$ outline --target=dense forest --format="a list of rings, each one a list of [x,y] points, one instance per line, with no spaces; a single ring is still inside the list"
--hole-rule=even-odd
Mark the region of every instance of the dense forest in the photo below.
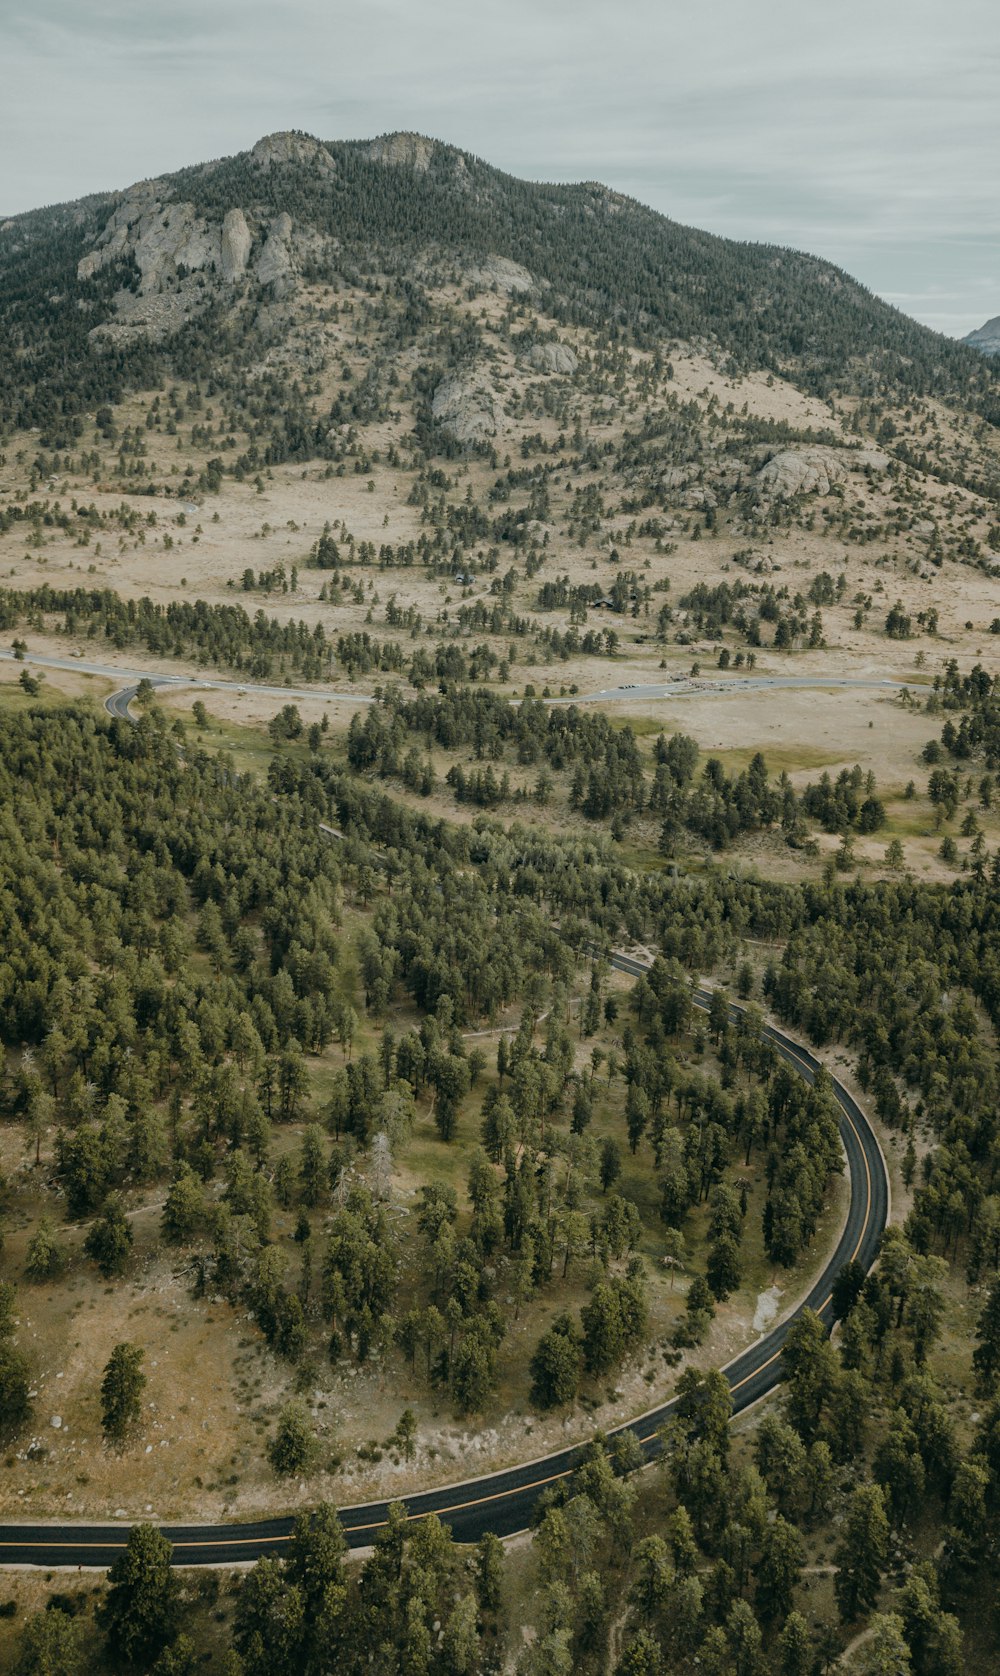
[[[532,1641],[513,1657],[522,1672],[716,1670],[721,1673],[819,1670],[868,1621],[874,1669],[954,1672],[993,1629],[984,1601],[1000,1515],[991,1393],[998,1364],[995,1029],[1000,1011],[995,866],[988,857],[949,887],[840,881],[793,887],[707,875],[635,874],[605,840],[558,839],[483,818],[464,829],[410,811],[324,752],[278,746],[265,787],[167,729],[153,711],[135,728],[72,706],[4,717],[3,963],[0,978],[5,1111],[39,1146],[57,1120],[54,1167],[69,1218],[88,1217],[87,1257],[111,1283],[128,1270],[131,1238],[124,1197],[146,1181],[167,1182],[161,1237],[196,1252],[192,1283],[241,1298],[264,1338],[294,1366],[319,1326],[335,1355],[363,1360],[386,1337],[473,1412],[494,1381],[507,1325],[491,1290],[498,1257],[522,1300],[541,1294],[591,1245],[590,1296],[577,1318],[562,1312],[537,1341],[531,1397],[543,1411],[631,1353],[648,1329],[636,1207],[619,1190],[622,1153],[645,1151],[656,1169],[667,1249],[704,1204],[704,1265],[690,1282],[675,1342],[695,1347],[739,1274],[747,1221],[736,1166],[764,1163],[763,1236],[773,1259],[791,1265],[811,1235],[839,1147],[822,1077],[813,1092],[770,1058],[754,1008],[734,1027],[723,999],[708,1021],[716,1072],[682,1070],[691,1019],[688,973],[718,968],[759,939],[777,950],[763,973],[763,997],[804,1036],[850,1044],[875,1112],[905,1146],[914,1205],[869,1278],[847,1266],[834,1294],[841,1325],[835,1348],[807,1313],[786,1348],[784,1396],[751,1435],[728,1439],[729,1395],[715,1375],[689,1369],[655,1480],[634,1478],[636,1462],[598,1441],[574,1479],[539,1502],[530,1560]],[[287,1559],[262,1561],[235,1590],[230,1617],[234,1670],[339,1668],[468,1672],[498,1669],[511,1655],[509,1562],[490,1538],[468,1557],[433,1520],[411,1528],[392,1520],[360,1571],[347,1570],[332,1510],[304,1519]],[[20,1669],[75,1669],[99,1647],[125,1668],[193,1669],[191,1598],[181,1600],[161,1537],[138,1527],[95,1619],[70,1603],[24,1624]],[[422,1277],[410,1308],[399,1311],[396,1242],[376,1183],[414,1100],[428,1100],[444,1147],[457,1104],[486,1069],[456,1028],[527,1000],[522,1028],[502,1043],[482,1104],[481,1149],[469,1173],[470,1223],[441,1185],[426,1184],[417,1209]],[[589,962],[592,1032],[607,1012],[594,952],[637,938],[662,954],[630,995],[622,1036],[622,1142],[602,1148],[595,1206],[547,1180],[544,1159],[586,1145],[592,1087],[568,1073],[565,1015],[558,1002],[537,1043],[539,1004]],[[348,899],[371,921],[360,946],[365,1015],[379,1021],[408,993],[422,1022],[345,1063],[318,1103],[310,1066],[326,1041],[358,1030],[341,981],[346,951],[339,925]],[[15,1438],[30,1420],[31,1349],[17,1334],[17,1294],[5,1286],[1,1390],[5,1430]],[[125,1343],[104,1372],[103,1401],[108,1444],[128,1438],[144,1374]],[[307,1412],[292,1401],[269,1444],[275,1472],[301,1471],[311,1452]],[[805,1559],[829,1529],[834,1590],[828,1619],[810,1610]],[[298,1207],[304,1281],[293,1285],[272,1239],[283,1206]],[[62,1235],[50,1221],[35,1233],[28,1280],[58,1271]],[[948,1300],[966,1293],[980,1318],[974,1354],[947,1330]],[[301,1152],[276,1159],[271,1136],[302,1119]],[[956,1368],[963,1386],[983,1394],[974,1420],[948,1399]],[[351,1157],[368,1161],[367,1185],[337,1186]],[[529,709],[522,727],[544,741],[546,717]],[[311,1218],[329,1205],[321,1241]]]

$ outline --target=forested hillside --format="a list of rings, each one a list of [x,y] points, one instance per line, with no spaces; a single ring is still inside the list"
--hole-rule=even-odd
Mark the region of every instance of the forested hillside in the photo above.
[[[752,1249],[747,1200],[774,1261],[792,1266],[812,1234],[836,1151],[821,1084],[813,1095],[763,1053],[755,1010],[736,1028],[714,1008],[692,1071],[689,972],[726,966],[812,1041],[850,1043],[870,1102],[900,1146],[913,1205],[870,1279],[848,1266],[837,1283],[837,1348],[806,1315],[786,1353],[786,1394],[762,1422],[728,1442],[728,1393],[694,1364],[678,1383],[683,1401],[655,1481],[632,1480],[635,1462],[596,1449],[574,1481],[541,1501],[529,1565],[505,1566],[495,1542],[466,1560],[432,1522],[409,1534],[391,1525],[358,1578],[342,1574],[335,1529],[305,1523],[289,1560],[261,1562],[233,1597],[232,1635],[242,1671],[273,1667],[279,1623],[290,1669],[369,1668],[372,1634],[383,1639],[379,1669],[410,1669],[415,1645],[427,1671],[524,1670],[679,1671],[695,1656],[720,1671],[811,1670],[865,1622],[917,1672],[957,1671],[994,1633],[983,1603],[1000,1508],[993,1467],[996,1221],[989,1162],[995,1152],[996,866],[986,857],[953,889],[830,884],[826,889],[641,877],[605,849],[480,823],[465,832],[415,816],[317,753],[279,748],[265,791],[149,717],[137,728],[51,707],[4,720],[4,782],[34,788],[6,817],[2,1007],[7,1117],[48,1161],[50,1209],[19,1232],[38,1187],[18,1168],[6,1193],[26,1272],[5,1290],[4,1425],[13,1438],[32,1426],[32,1345],[16,1327],[32,1292],[87,1264],[128,1295],[145,1242],[130,1212],[160,1182],[160,1239],[180,1254],[192,1292],[238,1301],[308,1395],[321,1353],[359,1363],[398,1355],[465,1413],[483,1406],[505,1356],[504,1300],[529,1313],[590,1250],[589,1296],[576,1322],[564,1308],[537,1340],[530,1398],[544,1413],[642,1348],[652,1275],[628,1158],[649,1156],[673,1261],[695,1267],[672,1338],[681,1351],[702,1341]],[[182,1669],[198,1609],[175,1598],[152,1534],[139,1531],[100,1614],[26,1625],[23,1647],[107,1648]],[[587,1156],[603,1055],[575,1072],[563,992],[583,951],[632,938],[656,944],[663,956],[627,998],[625,1024],[595,965],[578,1015],[585,1042],[618,1024],[626,1098],[592,1163]],[[443,1155],[471,1090],[488,1074],[467,1201],[433,1174],[415,1204],[424,1302],[400,1305],[415,1280],[398,1244],[386,1171],[426,1104]],[[151,1354],[124,1342],[105,1370],[102,1420],[109,1449],[134,1451]],[[336,1471],[316,1460],[316,1410],[290,1394],[267,1445],[275,1474]],[[496,1074],[455,1030],[528,997],[520,1029],[497,1048]],[[389,1020],[407,992],[421,1024],[350,1052],[369,1021]],[[408,1460],[420,1440],[409,1409],[382,1448]],[[518,1656],[510,1613],[529,1613],[538,1640]],[[757,978],[745,954],[758,943],[784,948]],[[322,1644],[307,1597],[324,1579]],[[343,1068],[327,1080],[323,1053],[339,1036]],[[373,1586],[384,1567],[396,1581],[392,1605]],[[338,845],[318,832],[324,816],[346,836]],[[588,1171],[601,1175],[587,1228]],[[810,1580],[826,1573],[836,1585],[830,1598]],[[345,936],[349,902],[362,916]]]
[[[0,1572],[0,1664],[23,1675],[294,1676],[823,1676],[989,1676],[1000,1648],[1000,1219],[997,1043],[1000,1026],[1000,362],[927,331],[818,258],[688,230],[599,185],[533,185],[413,133],[336,144],[281,132],[242,154],[2,224],[0,259],[0,1523],[117,1522],[133,1531],[109,1577]],[[784,1342],[781,1389],[734,1418],[723,1366],[767,1347],[849,1237],[841,1120],[850,1094],[869,1115],[891,1179],[891,1213],[872,1272],[849,1260],[831,1283],[835,1332],[806,1310]],[[577,1470],[540,1488],[530,1539],[463,1549],[438,1519],[406,1520],[405,1498],[548,1458],[572,1445]],[[289,1513],[295,1536],[249,1570],[175,1573],[160,1525],[269,1521]],[[348,1559],[335,1509],[393,1503],[365,1559]],[[648,1474],[623,1426],[678,1400]],[[779,1025],[819,1057],[812,1083],[775,1050]]]
[[[883,303],[829,263],[790,250],[737,243],[681,226],[599,185],[547,186],[520,181],[444,145],[405,136],[398,163],[374,147],[355,142],[289,147],[263,167],[255,151],[179,172],[156,183],[163,200],[186,203],[217,224],[236,205],[261,229],[279,215],[315,237],[302,267],[306,279],[327,281],[388,273],[401,277],[444,262],[460,270],[495,256],[525,268],[554,322],[610,327],[616,339],[649,348],[678,339],[715,345],[735,372],[770,368],[820,396],[849,391],[897,400],[932,394],[962,401],[997,420],[997,370],[972,350],[932,333]],[[113,353],[89,336],[110,314],[115,290],[138,288],[139,272],[128,255],[81,278],[77,267],[122,199],[112,195],[10,219],[0,231],[1,424],[40,427],[58,447],[76,434],[83,413],[167,377],[219,376],[228,357],[239,358],[242,327],[232,313],[233,294],[204,277],[204,301],[162,343],[134,342]]]

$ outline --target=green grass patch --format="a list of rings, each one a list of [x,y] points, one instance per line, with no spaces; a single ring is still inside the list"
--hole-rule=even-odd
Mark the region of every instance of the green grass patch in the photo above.
[[[701,746],[703,759],[709,757],[719,760],[730,773],[738,773],[747,768],[755,755],[762,754],[772,777],[784,771],[789,773],[818,770],[835,766],[853,766],[854,759],[839,752],[797,743],[785,745],[773,745],[758,747],[737,747],[726,749],[707,749]]]
[[[104,700],[116,688],[114,683],[102,677],[81,672],[77,678],[87,684],[87,690],[79,694],[69,694],[44,680],[44,672],[26,663],[23,667],[39,681],[39,692],[33,695],[28,693],[21,687],[19,679],[12,681],[0,680],[0,711],[12,714],[23,714],[30,710],[53,712],[81,704],[91,704],[106,716],[103,706]]]

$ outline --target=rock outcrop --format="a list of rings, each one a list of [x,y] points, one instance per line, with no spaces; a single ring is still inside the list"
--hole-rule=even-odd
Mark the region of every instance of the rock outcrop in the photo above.
[[[129,189],[115,209],[93,249],[78,264],[78,277],[85,280],[110,264],[131,256],[140,272],[140,292],[145,295],[155,294],[187,274],[222,268],[222,251],[225,226],[213,225],[199,214],[194,204],[169,200],[169,190],[156,181],[145,181]],[[234,252],[249,233],[241,212],[233,212],[240,220],[231,222],[230,235]]]
[[[252,237],[242,210],[236,208],[228,210],[222,223],[220,262],[222,278],[227,283],[236,283],[243,277],[252,245]]]
[[[538,371],[567,375],[571,375],[576,372],[578,365],[577,355],[567,346],[556,342],[546,342],[533,345],[526,355],[527,363]]]
[[[787,499],[799,494],[812,493],[826,496],[833,485],[843,481],[851,470],[871,469],[880,472],[886,470],[888,458],[876,449],[844,450],[818,446],[799,449],[785,449],[774,456],[756,474],[758,494],[764,499]]]
[[[271,284],[279,295],[289,288],[292,278],[293,267],[290,243],[292,232],[292,219],[287,213],[283,212],[271,220],[266,240],[254,267],[255,276],[262,285]]]
[[[987,321],[981,328],[968,334],[962,341],[972,347],[987,355],[1000,355],[1000,315]]]
[[[470,283],[489,289],[495,288],[505,294],[521,294],[536,288],[535,278],[526,268],[506,258],[490,255],[467,269],[467,277]]]
[[[137,294],[128,290],[120,290],[113,299],[114,318],[94,328],[90,336],[96,343],[123,348],[140,341],[158,342],[177,331],[204,306],[205,294],[199,287],[199,281],[191,279],[186,281],[173,291],[149,295]]]
[[[426,173],[436,148],[435,142],[427,137],[411,132],[399,132],[381,136],[370,143],[365,152],[367,160],[397,167],[409,167],[420,173]]]
[[[172,199],[169,182],[152,180],[138,183],[121,196],[94,247],[78,263],[78,277],[84,281],[111,265],[133,263],[140,274],[137,288],[122,287],[113,300],[114,316],[93,329],[95,341],[124,345],[143,336],[157,340],[176,330],[217,296],[251,278],[278,300],[294,290],[299,258],[319,255],[326,242],[310,231],[293,237],[292,218],[283,212],[271,219],[255,252],[255,231],[242,207],[229,208],[220,222],[200,212],[194,204]],[[261,141],[250,156],[262,169],[297,160],[335,165],[320,143],[295,134],[278,134]]]
[[[323,173],[332,174],[336,172],[336,162],[321,142],[310,136],[290,131],[278,131],[259,140],[250,152],[250,159],[253,164],[262,169],[293,163],[303,164],[317,169]]]
[[[506,422],[505,410],[485,373],[471,369],[446,376],[436,388],[431,405],[432,417],[454,440],[464,445],[486,441],[502,433]]]

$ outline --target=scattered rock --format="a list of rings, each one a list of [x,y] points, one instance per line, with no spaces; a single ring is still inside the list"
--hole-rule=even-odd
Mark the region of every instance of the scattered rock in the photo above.
[[[773,1286],[758,1295],[752,1326],[754,1332],[762,1335],[776,1318],[782,1293],[780,1287]]]
[[[58,1430],[62,1428],[62,1418],[58,1415],[54,1415],[51,1419],[50,1423],[53,1428]]]
[[[116,318],[94,328],[89,335],[95,342],[124,347],[141,339],[159,341],[179,329],[203,305],[204,297],[196,293],[194,283],[189,281],[175,292],[159,296],[141,297],[127,290],[118,291],[113,300]]]
[[[658,473],[658,481],[660,486],[665,489],[680,489],[689,483],[697,468],[693,466],[665,466]]]

